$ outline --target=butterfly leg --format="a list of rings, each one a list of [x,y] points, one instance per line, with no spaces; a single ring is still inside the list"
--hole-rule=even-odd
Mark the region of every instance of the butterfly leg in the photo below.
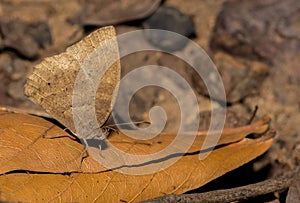
[[[84,143],[84,148],[87,152],[88,146],[88,144],[86,139],[84,138],[82,139]]]
[[[99,146],[98,144],[99,152],[99,154],[103,159],[104,157],[102,153],[102,143],[104,139],[101,139],[100,142]]]

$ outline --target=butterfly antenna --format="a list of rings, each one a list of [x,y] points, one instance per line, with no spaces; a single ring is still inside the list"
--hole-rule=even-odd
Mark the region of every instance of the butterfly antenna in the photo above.
[[[106,125],[105,127],[119,126],[123,125],[134,124],[152,124],[148,121],[137,121],[135,122],[130,122],[124,123],[114,124]]]

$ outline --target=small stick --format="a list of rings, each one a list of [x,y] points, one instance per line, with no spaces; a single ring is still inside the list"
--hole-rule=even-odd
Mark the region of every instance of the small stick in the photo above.
[[[248,122],[247,123],[248,125],[252,123],[252,122],[255,117],[258,110],[258,106],[256,105],[254,110]]]
[[[257,183],[230,189],[225,189],[207,192],[202,193],[188,194],[177,195],[173,194],[167,195],[144,201],[142,203],[161,203],[161,202],[165,203],[174,202],[179,203],[188,202],[209,203],[213,203],[222,202],[222,203],[246,200],[252,197],[256,197],[261,195],[270,194],[270,193],[283,191],[289,187],[292,182],[295,172],[291,172],[276,178],[270,179]]]

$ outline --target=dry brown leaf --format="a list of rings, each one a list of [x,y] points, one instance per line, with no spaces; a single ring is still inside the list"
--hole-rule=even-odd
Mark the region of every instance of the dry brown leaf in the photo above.
[[[1,147],[0,152],[0,174],[15,170],[23,170],[43,172],[61,173],[66,172],[81,171],[81,166],[84,170],[91,171],[95,170],[100,171],[105,170],[105,169],[88,156],[82,163],[82,159],[85,154],[84,147],[79,143],[72,136],[62,129],[54,124],[40,117],[6,111],[0,111],[0,143]]]
[[[40,172],[62,173],[69,172],[84,172],[88,173],[108,170],[89,156],[85,157],[84,147],[78,142],[72,136],[62,129],[54,124],[40,117],[7,111],[0,111],[0,142],[1,146],[0,153],[0,172],[1,174],[16,170],[24,170]],[[116,147],[131,154],[147,154],[160,151],[172,142],[176,135],[172,133],[165,133],[150,140],[137,142],[137,141],[121,133],[112,133],[107,140]],[[268,128],[269,118],[264,118],[250,125],[238,128],[224,130],[220,139],[218,145],[235,142],[241,140],[248,135],[252,133],[264,133]],[[195,152],[199,151],[207,132],[198,132],[198,135],[188,152]],[[186,133],[187,136],[191,133]]]
[[[244,139],[242,141],[214,150],[206,160],[199,161],[197,153],[183,156],[179,161],[167,169],[154,174],[141,176],[126,175],[113,171],[108,171],[94,174],[74,173],[70,175],[52,174],[43,174],[13,173],[0,176],[1,201],[44,202],[48,201],[63,202],[117,202],[122,201],[131,202],[135,202],[171,193],[179,194],[198,187],[251,160],[264,152],[271,146],[273,139],[269,136],[264,136],[256,140]]]
[[[11,106],[0,106],[0,111],[5,111],[14,113],[29,114],[42,117],[51,119],[52,117],[45,112],[44,110],[40,109],[28,108],[24,108],[20,107],[16,108]]]
[[[212,151],[206,159],[199,161],[199,149],[205,137],[206,132],[199,132],[197,137],[189,152],[180,157],[178,161],[164,170],[148,175],[129,175],[106,169],[89,156],[83,157],[85,148],[68,133],[54,124],[40,117],[19,113],[14,113],[8,110],[1,110],[0,115],[0,168],[1,172],[0,181],[0,201],[43,202],[47,201],[74,202],[115,202],[120,201],[135,202],[171,193],[179,194],[197,188],[214,179],[246,163],[265,152],[273,143],[272,132],[257,139],[248,139],[244,137],[251,133],[262,133],[268,129],[269,118],[262,119],[251,125],[233,129],[224,129],[218,144],[233,143],[228,145],[224,145]],[[121,133],[113,133],[108,139],[110,143],[121,149],[134,154],[142,154],[154,152],[169,144],[176,135],[166,133],[144,143],[133,140]]]
[[[121,133],[117,134],[114,134],[109,137],[109,141],[116,147],[122,150],[129,152],[133,154],[146,154],[153,153],[159,151],[163,149],[173,141],[176,135],[176,134],[172,133],[168,133],[162,132],[161,134],[151,139],[144,141],[137,141]],[[245,126],[236,128],[228,128],[223,130],[220,138],[218,141],[217,146],[219,145],[231,143],[241,140],[250,134],[255,133],[260,134],[266,132],[269,127],[270,117],[265,117],[250,125]],[[192,152],[199,151],[204,141],[207,137],[207,131],[199,131],[196,138],[193,143],[188,152]],[[182,133],[186,136],[193,136],[193,133],[189,132],[185,132],[187,133]],[[217,134],[218,131],[210,134],[214,138],[213,133]],[[130,149],[130,151],[127,150]]]

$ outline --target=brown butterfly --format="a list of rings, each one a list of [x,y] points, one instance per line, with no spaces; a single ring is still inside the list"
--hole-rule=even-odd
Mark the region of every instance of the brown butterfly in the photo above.
[[[32,100],[39,105],[50,115],[62,124],[87,144],[87,139],[93,139],[92,134],[78,135],[74,124],[73,93],[76,78],[82,66],[85,64],[91,65],[101,69],[103,64],[106,64],[111,57],[117,59],[107,70],[104,74],[96,90],[95,97],[95,112],[98,123],[101,129],[91,129],[91,131],[101,130],[111,113],[116,97],[114,91],[118,86],[121,71],[119,57],[118,47],[115,30],[111,25],[97,30],[93,32],[83,39],[75,44],[67,48],[66,51],[58,55],[46,58],[39,64],[35,66],[32,74],[28,77],[24,92]],[[107,40],[109,40],[110,51],[103,49],[97,50],[98,47]],[[98,60],[91,60],[90,55],[94,53],[96,49],[99,55]],[[85,97],[85,94],[88,89],[82,89],[79,96]],[[88,128],[90,118],[85,118],[85,120]],[[99,137],[95,139],[103,139],[103,137]],[[80,104],[83,106],[86,104]]]

